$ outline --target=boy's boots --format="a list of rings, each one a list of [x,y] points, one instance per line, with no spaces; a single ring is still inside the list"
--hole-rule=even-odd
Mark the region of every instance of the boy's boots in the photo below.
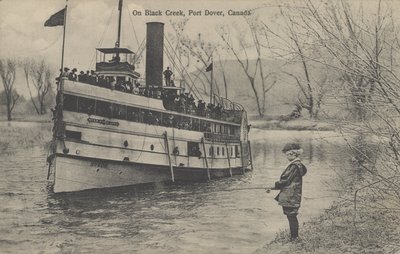
[[[298,238],[298,234],[299,226],[297,218],[297,215],[289,215],[287,216],[289,223],[290,230],[291,236],[291,240],[294,240]]]

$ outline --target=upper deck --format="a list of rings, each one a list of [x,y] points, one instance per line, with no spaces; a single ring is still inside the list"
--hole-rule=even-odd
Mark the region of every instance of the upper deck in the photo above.
[[[107,88],[83,83],[69,80],[63,80],[64,86],[64,93],[70,95],[108,102],[120,105],[129,106],[156,111],[162,113],[167,113],[179,117],[189,117],[201,120],[211,121],[215,123],[226,124],[240,127],[243,111],[226,111],[226,115],[224,117],[220,117],[213,113],[206,110],[200,112],[197,110],[185,110],[182,112],[178,110],[171,110],[174,108],[166,108],[165,105],[168,104],[165,100],[169,97],[164,98],[152,97],[146,96],[144,93],[140,94],[134,94],[116,90],[112,90]]]
[[[101,75],[126,75],[135,79],[137,79],[141,75],[135,71],[134,60],[134,52],[126,48],[114,47],[116,48],[96,48],[96,72]]]
[[[90,124],[92,120],[104,125],[105,129],[113,128],[120,129],[124,127],[118,123],[143,124],[147,124],[152,125],[156,128],[175,128],[184,131],[201,132],[206,140],[220,142],[235,142],[244,137],[242,131],[247,125],[207,117],[176,112],[165,109],[162,100],[140,95],[130,94],[116,90],[112,90],[105,88],[68,80],[63,80],[64,84],[64,97],[63,102],[64,120],[71,124]],[[240,118],[246,119],[245,115]],[[87,119],[87,122],[81,119]]]

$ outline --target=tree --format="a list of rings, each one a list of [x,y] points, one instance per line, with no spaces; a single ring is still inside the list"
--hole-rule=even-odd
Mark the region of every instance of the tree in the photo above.
[[[193,60],[194,64],[193,65],[196,70],[195,77],[195,81],[200,81],[203,86],[203,92],[205,95],[209,95],[208,91],[210,91],[211,83],[211,76],[207,74],[205,70],[213,60],[213,54],[217,51],[218,45],[214,43],[208,42],[204,40],[201,33],[199,33],[196,39],[191,39],[186,35],[182,40],[182,45],[187,51]],[[218,85],[213,86],[213,91],[215,88],[218,95],[219,93],[219,89]],[[212,83],[216,83],[214,79]]]
[[[358,115],[358,122],[346,122],[337,126],[347,133],[362,133],[369,137],[374,137],[375,143],[379,144],[379,159],[374,159],[367,153],[355,146],[351,147],[361,155],[364,161],[362,166],[370,183],[364,186],[358,186],[360,190],[366,188],[370,190],[373,197],[383,201],[391,200],[391,210],[395,206],[400,207],[400,184],[399,180],[400,170],[400,92],[400,74],[398,62],[400,58],[400,46],[398,34],[400,26],[395,23],[393,8],[389,2],[378,1],[373,14],[365,15],[362,7],[355,11],[346,1],[339,1],[327,2],[323,8],[314,5],[311,0],[307,0],[304,8],[298,10],[301,16],[302,27],[305,31],[314,41],[314,45],[317,45],[328,53],[330,61],[324,61],[323,57],[312,59],[317,62],[322,63],[332,71],[341,73],[343,78],[345,91],[356,106],[355,111]],[[388,207],[388,203],[379,202],[379,206],[384,209]]]
[[[7,111],[7,120],[10,121],[12,120],[12,111],[14,107],[20,96],[16,93],[14,88],[13,87],[15,81],[16,75],[16,71],[17,61],[12,59],[8,59],[6,60],[0,59],[0,74],[2,79],[5,95]]]
[[[51,78],[51,74],[50,67],[46,64],[44,60],[42,60],[39,62],[29,59],[25,59],[22,64],[24,70],[25,78],[28,89],[30,95],[31,101],[38,115],[46,114],[46,108],[45,106],[46,98],[52,86]],[[33,93],[36,93],[36,99],[33,95]]]
[[[285,60],[289,65],[298,64],[301,66],[301,72],[296,72],[295,70],[283,71],[283,73],[291,77],[294,81],[299,90],[298,96],[294,99],[294,103],[297,108],[303,108],[307,110],[312,119],[317,118],[325,95],[327,91],[326,86],[331,79],[329,72],[324,64],[317,63],[312,60],[316,58],[321,59],[320,55],[324,53],[318,46],[314,45],[305,31],[297,14],[297,10],[289,5],[280,8],[281,19],[279,21],[285,25],[279,25],[276,32],[263,22],[266,31],[277,39],[276,46],[270,46],[273,53],[278,57]]]
[[[186,57],[186,67],[189,67],[190,63],[190,60],[189,53],[184,46],[182,42],[184,35],[185,28],[189,20],[188,18],[184,18],[176,21],[174,20],[170,20],[170,23],[173,29],[174,33],[168,33],[171,43],[168,40],[167,43],[170,47],[172,51],[171,53],[172,55],[170,61],[174,63],[177,61],[183,65],[183,57]]]
[[[346,100],[351,105],[350,110],[358,121],[364,121],[367,116],[367,109],[373,105],[372,97],[376,89],[376,82],[367,76],[374,76],[379,75],[379,60],[384,52],[382,46],[384,38],[378,38],[382,35],[386,36],[388,29],[394,29],[387,26],[383,27],[381,14],[377,13],[378,19],[375,24],[367,24],[367,20],[364,16],[362,7],[356,12],[352,11],[348,4],[344,1],[333,2],[326,5],[326,8],[319,9],[310,1],[306,1],[306,8],[300,11],[302,26],[305,31],[314,41],[315,45],[319,45],[327,54],[328,59],[313,59],[332,69],[335,68],[337,72],[341,73],[341,80],[345,85]],[[376,28],[371,30],[371,26]],[[380,6],[377,11],[380,12]]]
[[[234,31],[236,31],[236,45],[232,39],[233,33],[229,27],[225,26],[219,27],[218,32],[228,51],[230,51],[236,59],[247,78],[251,87],[257,107],[258,114],[263,117],[265,113],[266,97],[267,93],[274,87],[277,82],[273,72],[266,71],[262,61],[265,56],[265,50],[267,49],[268,39],[267,31],[261,24],[257,16],[253,15],[254,16],[247,16],[244,18],[247,25],[247,31],[239,31],[239,26],[235,26]],[[255,66],[250,66],[250,58],[249,51],[255,51]]]

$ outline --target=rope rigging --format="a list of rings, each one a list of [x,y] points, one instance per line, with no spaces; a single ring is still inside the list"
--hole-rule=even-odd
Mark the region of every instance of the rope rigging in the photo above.
[[[141,57],[144,51],[146,43],[146,39],[143,39],[140,45],[139,46],[137,51],[135,55],[134,62],[131,64],[136,65],[137,61],[139,61],[139,60]]]
[[[186,70],[184,67],[183,69],[185,73],[177,67],[176,63],[173,59],[172,61],[178,71],[179,75],[180,74],[183,78],[185,74],[188,76],[192,84],[193,85],[191,85],[187,83],[189,87],[189,92],[192,92],[197,99],[199,99],[203,100],[203,98],[200,92],[195,85],[194,81],[191,79],[190,75]],[[172,59],[171,54],[171,52],[170,54],[166,48],[167,51],[166,52],[167,58],[168,56],[171,60]],[[192,89],[194,88],[197,92],[197,93]]]
[[[107,23],[106,28],[103,32],[101,36],[98,45],[97,43],[97,48],[101,46],[104,40],[106,32],[107,32],[111,22],[111,19],[115,10],[115,7],[113,7],[113,8],[110,15],[108,20]],[[93,66],[94,59],[96,55],[96,49],[93,55],[89,65],[87,69],[91,69],[91,66]]]
[[[204,100],[203,97],[196,86],[190,74],[189,74],[179,58],[178,56],[177,58],[178,60],[180,65],[184,71],[186,73],[182,73],[182,70],[181,73],[180,73],[183,79],[184,75],[184,74],[188,77],[192,85],[188,84],[191,91],[193,91],[192,87],[193,88],[197,91],[198,95],[197,94],[193,92],[196,98],[199,99]],[[175,60],[174,61],[166,45],[165,46],[165,47],[167,54],[171,61],[173,61],[176,66],[176,67],[179,71],[178,65],[176,65]],[[174,50],[172,45],[168,39],[168,38],[164,37],[167,42],[169,46],[176,56],[176,52]]]
[[[132,18],[130,14],[127,6],[126,5],[124,6],[126,11],[128,14],[131,25],[133,29],[135,39],[138,47],[137,52],[139,51],[139,47],[140,47],[139,41],[137,36],[135,28],[133,24]]]

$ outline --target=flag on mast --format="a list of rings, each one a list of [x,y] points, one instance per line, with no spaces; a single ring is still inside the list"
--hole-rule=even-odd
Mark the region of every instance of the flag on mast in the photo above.
[[[63,9],[54,14],[48,18],[48,19],[44,24],[44,26],[52,27],[57,26],[63,26],[64,24],[64,20],[66,8],[63,8]]]
[[[213,63],[212,63],[206,68],[206,72],[212,71],[213,69]]]

